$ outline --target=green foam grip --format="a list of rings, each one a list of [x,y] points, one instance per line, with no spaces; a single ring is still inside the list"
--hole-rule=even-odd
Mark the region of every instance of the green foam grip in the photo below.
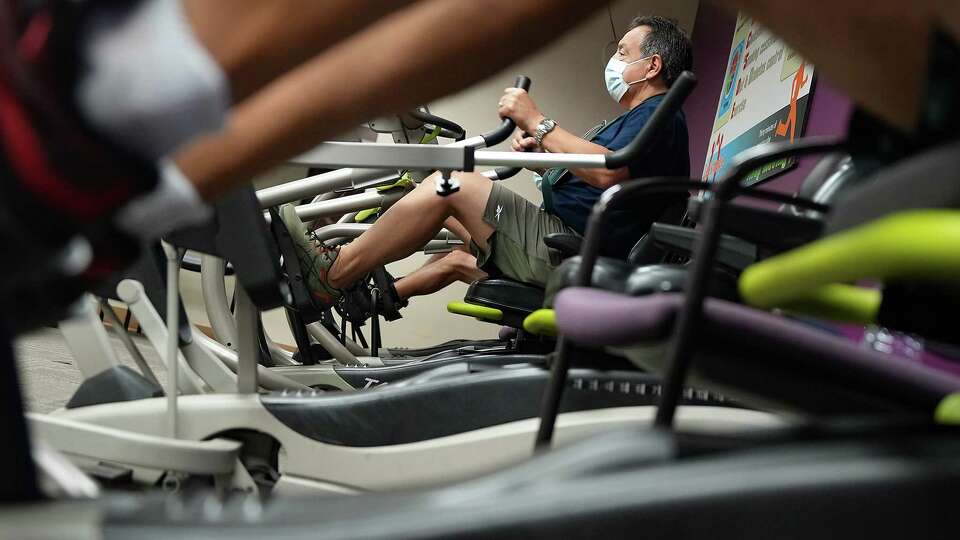
[[[805,296],[792,300],[780,307],[784,310],[793,313],[809,315],[814,317],[832,320],[866,325],[876,323],[883,294],[879,290],[841,284],[830,284],[816,288]]]
[[[379,207],[358,211],[353,220],[357,223],[363,223],[370,217],[379,213],[382,208]]]
[[[956,282],[960,273],[960,251],[954,247],[960,243],[960,211],[924,209],[901,212],[829,237],[758,263],[746,269],[739,280],[740,294],[747,304],[766,309],[796,306],[815,306],[822,310],[853,314],[861,320],[872,320],[879,305],[879,292],[853,292],[849,286],[838,285],[865,279],[893,280],[943,283]]]
[[[415,188],[416,184],[410,177],[409,173],[404,173],[397,181],[391,184],[380,186],[374,189],[378,192],[385,192],[396,188],[411,189]]]
[[[447,305],[447,310],[451,313],[473,317],[485,321],[500,321],[503,317],[503,312],[499,309],[463,302],[452,302]]]
[[[558,335],[555,312],[553,309],[540,309],[535,311],[525,318],[523,322],[523,328],[528,332],[535,335],[554,336]]]
[[[953,393],[942,399],[935,411],[935,419],[937,423],[947,425],[960,425],[960,393]]]
[[[438,126],[435,126],[432,132],[423,136],[419,143],[420,144],[428,144],[436,140],[442,129]]]

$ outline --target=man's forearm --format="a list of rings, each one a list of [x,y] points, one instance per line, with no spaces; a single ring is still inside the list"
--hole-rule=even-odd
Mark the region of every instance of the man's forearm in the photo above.
[[[542,147],[547,151],[553,153],[602,154],[610,153],[609,149],[579,137],[558,126],[542,139]],[[571,169],[572,173],[581,178],[590,185],[604,189],[628,178],[629,174],[626,168],[613,170],[593,168]]]
[[[541,146],[547,151],[553,153],[605,154],[611,152],[607,148],[582,138],[557,125],[550,133],[543,137]]]
[[[315,144],[372,117],[394,113],[467,86],[544,45],[581,20],[585,14],[604,4],[597,1],[571,0],[427,0],[388,17],[282,77],[237,107],[225,132],[202,139],[177,155],[177,163],[207,201],[283,160],[311,148]]]
[[[237,101],[242,100],[270,81],[382,17],[418,0],[329,0],[309,2],[295,0],[180,0],[193,32],[230,79],[232,96]]]

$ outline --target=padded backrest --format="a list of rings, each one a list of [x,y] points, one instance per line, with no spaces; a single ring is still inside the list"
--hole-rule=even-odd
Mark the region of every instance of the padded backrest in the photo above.
[[[855,165],[852,156],[845,154],[832,154],[822,159],[808,176],[798,192],[797,197],[810,200],[814,202],[829,206],[834,205],[845,193],[866,182],[872,180],[872,176],[862,174]],[[825,219],[823,213],[813,210],[803,209],[793,205],[785,205],[780,209],[796,216],[819,220]]]
[[[726,208],[724,232],[779,251],[807,243],[813,238],[821,235],[824,217],[818,212],[800,209],[793,205],[782,205],[777,211],[734,204]],[[860,184],[871,179],[859,175],[850,157],[842,154],[833,154],[821,160],[805,180],[796,196],[831,206],[840,197]],[[693,197],[688,205],[688,215],[696,221],[703,206],[703,199]]]
[[[797,197],[812,199],[824,184],[839,168],[844,161],[849,161],[849,157],[841,153],[832,153],[821,158],[804,180],[800,188],[797,193]]]
[[[632,247],[627,256],[627,261],[636,265],[642,265],[653,264],[662,262],[667,253],[658,247],[651,237],[650,233],[647,233]],[[657,221],[657,223],[662,223],[679,225],[684,223],[686,219],[687,209],[687,199],[684,200],[667,208]]]
[[[833,204],[842,193],[862,182],[864,178],[858,174],[852,159],[848,154],[835,153],[823,157],[805,178],[796,194],[797,197],[828,205]],[[703,198],[699,196],[690,199],[687,210],[688,216],[692,219],[697,221],[704,202]],[[794,215],[815,218],[822,217],[819,213],[798,208],[793,205],[782,205],[778,211],[787,212]],[[732,212],[736,212],[737,205],[732,205]]]
[[[667,254],[657,246],[650,233],[647,233],[635,244],[628,254],[627,261],[634,265],[648,265],[658,263]]]
[[[831,205],[845,192],[865,180],[864,176],[858,173],[852,158],[848,155],[833,154],[821,160],[804,182],[797,194],[798,197],[827,205]],[[823,219],[822,213],[816,211],[799,208],[793,205],[784,205],[781,210],[795,215],[817,219]]]
[[[838,162],[836,167],[833,172],[820,186],[811,198],[815,202],[829,205],[834,203],[845,191],[865,181],[869,178],[861,175],[854,165],[852,157],[848,156]]]
[[[833,206],[828,218],[827,233],[838,232],[867,222],[895,211],[916,208],[960,208],[960,142],[951,142],[900,162],[882,171],[863,184],[844,193]]]
[[[687,209],[687,202],[688,196],[683,196],[682,198],[678,198],[676,203],[666,208],[656,222],[678,225],[684,221]]]

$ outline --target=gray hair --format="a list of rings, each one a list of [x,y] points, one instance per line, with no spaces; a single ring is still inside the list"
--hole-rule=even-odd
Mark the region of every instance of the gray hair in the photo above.
[[[636,16],[628,26],[628,31],[643,26],[649,27],[650,31],[646,36],[641,46],[641,53],[645,56],[659,55],[663,64],[661,74],[668,89],[672,85],[683,71],[692,69],[693,61],[692,45],[688,36],[679,26],[675,19],[652,15]]]

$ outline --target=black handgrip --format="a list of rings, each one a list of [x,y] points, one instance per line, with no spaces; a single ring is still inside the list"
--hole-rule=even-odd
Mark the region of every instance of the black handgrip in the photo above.
[[[611,169],[617,169],[627,165],[641,155],[644,150],[648,148],[653,140],[681,108],[684,102],[696,86],[697,82],[696,76],[690,71],[684,71],[670,88],[663,99],[644,126],[634,139],[624,147],[606,156],[606,168]]]
[[[486,147],[491,147],[507,139],[516,127],[515,123],[510,118],[504,118],[500,126],[493,130],[482,135]],[[522,89],[529,92],[531,81],[527,76],[518,76],[515,82],[514,87]]]
[[[409,116],[424,123],[433,125],[443,129],[447,130],[454,135],[455,140],[459,141],[464,139],[466,135],[465,129],[458,124],[454,122],[419,109],[415,109],[409,112]]]
[[[438,136],[443,138],[452,139],[456,141],[461,141],[465,139],[465,133],[452,131],[445,128],[440,128]]]
[[[496,176],[496,180],[505,180],[514,176],[522,170],[520,168],[510,167],[499,167],[494,169]]]
[[[531,79],[525,76],[521,75],[522,76],[518,76],[513,87],[522,89],[528,92],[530,88],[531,84]]]

